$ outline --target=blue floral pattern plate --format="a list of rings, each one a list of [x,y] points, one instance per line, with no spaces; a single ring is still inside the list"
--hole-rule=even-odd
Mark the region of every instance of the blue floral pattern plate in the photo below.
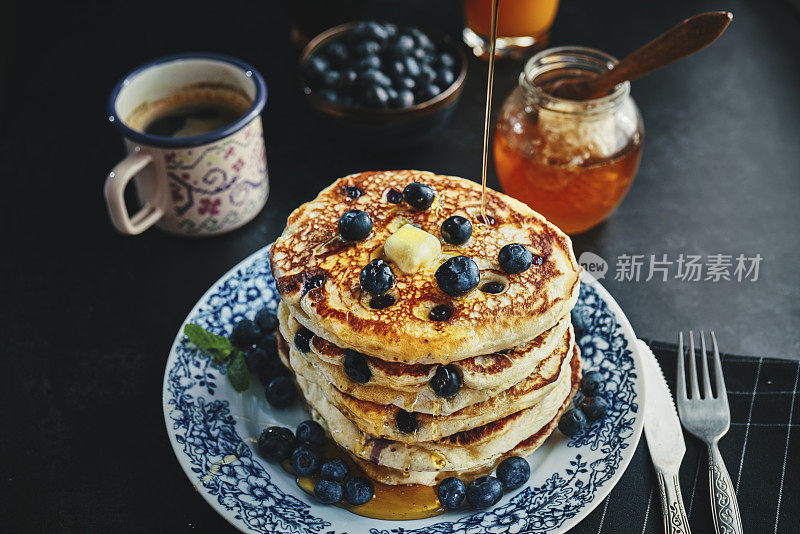
[[[382,521],[357,516],[341,508],[318,504],[298,487],[294,479],[279,466],[263,461],[254,448],[261,429],[275,424],[292,428],[309,416],[296,402],[294,408],[281,410],[271,408],[264,398],[263,389],[254,378],[250,390],[241,394],[232,389],[222,369],[185,340],[181,326],[168,357],[163,386],[163,408],[168,435],[181,466],[201,495],[229,522],[244,533],[319,533],[368,532],[372,534],[463,534],[483,532],[544,533],[565,533],[596,507],[619,480],[634,453],[643,427],[643,382],[633,331],[619,306],[599,283],[585,276],[573,318],[583,355],[584,370],[598,370],[605,376],[605,395],[610,407],[605,417],[582,435],[569,439],[557,431],[528,459],[533,469],[528,485],[507,494],[492,509],[451,511],[429,519],[398,522]],[[194,307],[186,319],[221,335],[228,335],[238,320],[253,317],[256,311],[266,305],[276,309],[279,297],[268,265],[267,247],[251,255],[219,279]]]

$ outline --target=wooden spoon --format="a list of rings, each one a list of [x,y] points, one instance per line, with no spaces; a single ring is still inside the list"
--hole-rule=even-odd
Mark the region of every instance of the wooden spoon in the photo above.
[[[606,95],[616,86],[622,82],[635,79],[704,48],[718,38],[728,26],[732,19],[732,13],[722,11],[699,14],[687,19],[624,58],[612,69],[592,78],[578,78],[559,80],[550,91],[554,95],[561,98],[576,100],[585,100],[599,98]]]

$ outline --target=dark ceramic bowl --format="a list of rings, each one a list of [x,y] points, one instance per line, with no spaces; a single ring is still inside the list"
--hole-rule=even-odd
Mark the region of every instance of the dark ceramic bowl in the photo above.
[[[461,63],[454,82],[433,99],[404,108],[373,109],[350,106],[330,101],[317,96],[300,72],[300,81],[301,87],[309,103],[319,112],[352,130],[366,133],[380,131],[382,137],[388,135],[393,137],[422,136],[441,127],[451,115],[462,91],[467,71],[467,58],[462,48],[457,46],[446,36],[427,30],[423,30],[436,44],[439,49],[450,53]],[[330,41],[337,39],[356,26],[359,22],[351,22],[328,29],[312,39],[304,49],[300,58],[300,65]]]

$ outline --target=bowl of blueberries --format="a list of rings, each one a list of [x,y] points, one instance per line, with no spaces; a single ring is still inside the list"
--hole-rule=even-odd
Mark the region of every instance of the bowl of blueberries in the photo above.
[[[318,111],[357,130],[366,131],[380,130],[382,134],[418,135],[435,129],[446,122],[461,94],[467,70],[467,61],[464,52],[445,36],[413,27],[370,21],[346,23],[327,30],[311,40],[302,53],[300,61],[300,84],[309,102]]]

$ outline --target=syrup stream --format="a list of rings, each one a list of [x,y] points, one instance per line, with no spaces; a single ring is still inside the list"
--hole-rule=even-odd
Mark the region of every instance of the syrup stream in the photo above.
[[[487,171],[491,113],[495,55],[496,47],[497,23],[497,15],[499,0],[492,0],[490,49],[488,70],[487,89],[484,128],[482,168],[481,214],[482,223],[488,226],[492,224],[486,213],[486,204],[485,200],[486,194]]]

